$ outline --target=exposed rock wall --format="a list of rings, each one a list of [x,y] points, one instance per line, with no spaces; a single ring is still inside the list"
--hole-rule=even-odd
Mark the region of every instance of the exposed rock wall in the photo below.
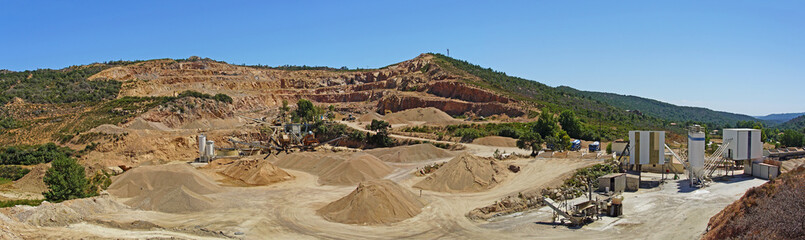
[[[410,96],[390,95],[380,100],[377,106],[379,113],[388,110],[395,112],[413,108],[424,107],[435,107],[451,115],[461,115],[470,112],[480,116],[487,116],[499,114],[505,114],[510,117],[516,117],[521,116],[525,113],[514,107],[495,102],[479,103],[475,103],[452,99],[432,97],[426,98],[415,96]]]
[[[495,94],[495,93],[478,88],[468,86],[464,83],[453,81],[434,81],[428,85],[428,93],[438,96],[448,98],[458,99],[470,102],[482,103],[489,102],[509,103],[511,101],[509,98]]]

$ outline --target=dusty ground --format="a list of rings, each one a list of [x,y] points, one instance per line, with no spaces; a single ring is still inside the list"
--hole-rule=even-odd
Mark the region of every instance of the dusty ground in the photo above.
[[[472,209],[492,204],[504,197],[535,189],[559,185],[566,176],[577,169],[601,162],[601,160],[578,158],[570,154],[565,158],[542,157],[507,160],[503,163],[520,166],[520,172],[508,174],[498,185],[488,190],[474,193],[443,193],[416,189],[411,186],[425,178],[413,175],[417,169],[429,164],[448,161],[452,157],[405,163],[386,162],[394,170],[383,178],[399,183],[405,189],[421,197],[426,205],[418,215],[399,222],[369,226],[345,224],[328,221],[316,213],[318,209],[347,195],[355,189],[356,185],[321,185],[318,176],[307,172],[283,169],[296,178],[264,186],[248,186],[223,175],[213,168],[200,168],[200,173],[222,185],[223,191],[204,195],[213,202],[210,208],[196,212],[172,213],[139,210],[128,207],[106,211],[96,211],[64,222],[60,212],[42,219],[53,222],[46,227],[23,223],[17,219],[26,215],[0,215],[0,239],[83,238],[87,239],[130,238],[223,239],[229,238],[246,239],[390,239],[403,238],[426,239],[442,238],[457,239],[509,239],[532,238],[567,239],[590,238],[613,239],[697,239],[704,232],[709,218],[741,196],[748,188],[759,185],[766,181],[747,178],[736,178],[731,181],[714,183],[706,189],[689,189],[685,181],[669,182],[654,189],[642,189],[638,192],[625,194],[624,216],[620,218],[606,218],[576,230],[551,224],[552,213],[546,208],[494,218],[488,221],[475,221],[465,217]],[[462,143],[466,148],[462,152],[488,157],[498,150],[528,155],[530,151],[514,148]],[[172,147],[187,146],[188,150],[167,158],[175,157],[174,162],[191,161],[193,139]],[[436,142],[441,141],[405,136],[391,135],[396,138]],[[103,198],[122,204],[129,200],[105,195]],[[345,122],[348,126],[365,131],[359,124]],[[15,207],[20,211],[30,210],[30,207]],[[178,138],[170,135],[168,141]],[[104,154],[116,154],[111,150]]]
[[[25,238],[52,238],[75,237],[104,238],[187,238],[300,239],[327,238],[344,239],[367,238],[410,238],[425,239],[442,238],[505,239],[526,237],[555,239],[584,237],[615,238],[696,239],[704,232],[709,218],[742,195],[748,188],[762,184],[763,180],[747,178],[735,178],[728,182],[717,182],[704,189],[690,189],[684,180],[667,183],[655,189],[643,189],[635,193],[626,193],[624,216],[620,218],[605,218],[578,230],[551,224],[551,213],[547,208],[495,218],[489,221],[477,222],[464,217],[471,209],[490,204],[502,197],[530,189],[562,182],[560,176],[578,168],[595,164],[599,160],[531,158],[507,161],[507,163],[521,166],[521,172],[511,175],[497,187],[485,192],[456,194],[422,191],[422,198],[427,204],[416,217],[388,225],[362,226],[330,222],[316,214],[316,210],[350,193],[356,186],[331,186],[317,184],[318,177],[301,171],[287,170],[295,179],[266,186],[250,187],[237,187],[227,186],[223,192],[206,195],[216,202],[211,209],[193,213],[175,214],[129,209],[123,211],[98,214],[86,217],[80,222],[61,227],[38,227],[11,222],[6,222]],[[410,174],[417,168],[429,163],[450,160],[446,158],[426,162],[389,164],[396,169],[388,177],[419,196],[420,190],[410,187],[423,178]],[[225,177],[212,171],[201,171],[213,179],[225,182]],[[136,221],[146,221],[150,227],[136,228]],[[482,149],[469,149],[472,153]],[[120,202],[126,200],[109,197]]]

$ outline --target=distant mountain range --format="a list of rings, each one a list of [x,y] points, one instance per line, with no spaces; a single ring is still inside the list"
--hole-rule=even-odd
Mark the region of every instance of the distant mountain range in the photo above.
[[[768,121],[774,123],[781,123],[789,121],[803,115],[805,115],[805,111],[800,113],[787,113],[771,114],[764,116],[755,116],[755,118],[762,120]]]
[[[804,128],[805,128],[805,115],[802,115],[775,126],[774,127],[781,129],[789,129],[800,130]]]

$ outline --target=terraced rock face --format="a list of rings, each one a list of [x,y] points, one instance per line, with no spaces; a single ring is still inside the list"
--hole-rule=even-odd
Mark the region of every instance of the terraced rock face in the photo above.
[[[293,102],[300,98],[306,98],[320,103],[343,104],[380,111],[390,110],[397,111],[419,107],[435,107],[450,114],[458,115],[470,112],[483,116],[502,114],[513,116],[522,116],[524,112],[514,100],[496,93],[469,85],[463,81],[467,76],[452,74],[443,70],[436,64],[432,62],[433,55],[423,54],[416,58],[380,69],[353,71],[329,70],[283,70],[232,65],[207,59],[199,59],[192,61],[178,61],[167,59],[149,61],[107,69],[89,78],[92,79],[114,79],[124,82],[120,96],[171,96],[186,90],[194,90],[212,94],[223,93],[233,96],[235,108],[241,110],[250,110],[278,106],[284,99]]]

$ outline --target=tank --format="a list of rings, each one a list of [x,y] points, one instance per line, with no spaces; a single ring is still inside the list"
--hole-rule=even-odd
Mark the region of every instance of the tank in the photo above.
[[[206,153],[205,149],[206,141],[206,137],[204,134],[200,134],[198,137],[199,156],[199,158],[202,162],[204,160]]]
[[[206,157],[207,161],[213,160],[213,159],[215,156],[214,145],[214,141],[208,140],[205,148],[206,152]]]
[[[705,155],[705,137],[704,128],[698,125],[693,126],[689,127],[688,138],[688,161],[691,167],[691,173],[697,176],[702,176],[702,172],[704,167]]]

